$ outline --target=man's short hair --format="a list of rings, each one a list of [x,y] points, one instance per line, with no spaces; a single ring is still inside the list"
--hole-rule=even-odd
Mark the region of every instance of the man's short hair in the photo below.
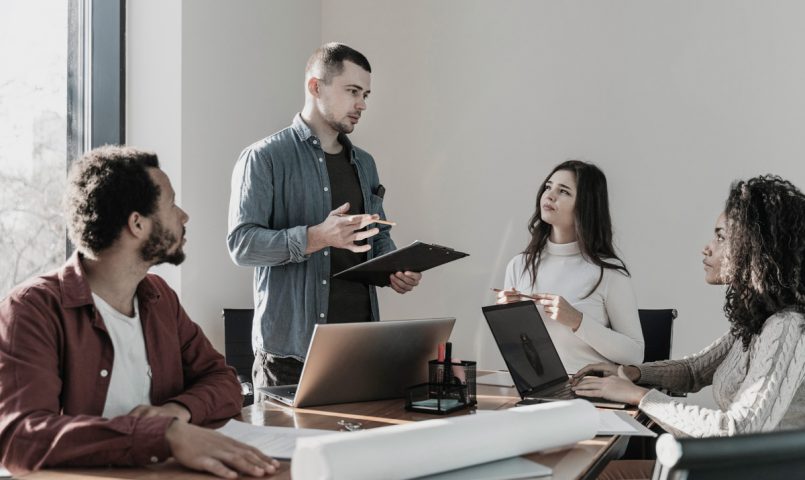
[[[371,74],[371,67],[367,59],[364,55],[348,46],[340,43],[332,42],[321,46],[312,54],[307,63],[305,71],[306,79],[314,76],[323,80],[325,84],[329,84],[332,78],[342,73],[344,61],[349,61],[359,66]]]
[[[136,212],[147,217],[156,211],[160,190],[148,172],[148,168],[159,168],[157,154],[123,146],[103,146],[87,152],[71,166],[64,202],[69,236],[79,251],[96,254],[111,246],[119,236],[131,213]]]

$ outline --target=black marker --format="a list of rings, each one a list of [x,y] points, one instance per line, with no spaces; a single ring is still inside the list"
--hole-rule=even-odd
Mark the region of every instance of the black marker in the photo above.
[[[452,366],[452,360],[451,356],[452,352],[452,343],[447,341],[445,345],[444,374],[444,379],[443,384],[447,385],[451,384]]]

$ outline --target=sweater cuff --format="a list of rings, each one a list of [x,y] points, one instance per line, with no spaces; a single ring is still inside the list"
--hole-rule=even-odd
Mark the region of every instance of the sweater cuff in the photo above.
[[[662,372],[662,368],[649,365],[649,364],[634,365],[640,370],[640,378],[637,383],[641,385],[662,386],[662,381],[663,377]]]
[[[154,416],[156,417],[141,418],[136,423],[132,439],[132,458],[134,465],[145,465],[163,462],[171,456],[171,451],[170,446],[166,438],[166,433],[172,422],[176,420],[174,417]]]
[[[651,389],[647,394],[645,394],[638,405],[638,408],[650,416],[655,417],[659,415],[661,410],[665,409],[673,400],[668,396],[655,389]]]

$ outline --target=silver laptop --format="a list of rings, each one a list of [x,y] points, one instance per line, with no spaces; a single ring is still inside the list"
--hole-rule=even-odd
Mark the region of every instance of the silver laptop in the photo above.
[[[330,324],[319,324],[315,326],[311,341],[298,385],[263,387],[256,389],[270,398],[295,407],[302,407],[403,397],[406,388],[419,383],[427,382],[427,365],[429,360],[436,358],[438,344],[448,340],[456,318],[429,319]]]
[[[586,399],[598,406],[610,408],[626,408],[625,404],[604,399],[587,397],[577,397],[571,389],[569,377],[533,300],[513,303],[481,307],[485,317],[522,400],[519,404],[526,404],[580,398]]]

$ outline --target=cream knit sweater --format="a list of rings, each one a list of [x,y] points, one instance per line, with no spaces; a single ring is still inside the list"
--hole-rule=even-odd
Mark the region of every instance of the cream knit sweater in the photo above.
[[[699,353],[680,360],[661,361],[638,365],[641,375],[639,383],[668,389],[674,392],[694,392],[712,383],[714,399],[719,409],[710,409],[688,404],[678,398],[673,398],[653,389],[640,401],[639,408],[666,430],[676,436],[707,437],[805,427],[805,316],[791,311],[781,311],[767,319],[761,332],[753,338],[748,350],[744,352],[741,340],[726,334]]]

